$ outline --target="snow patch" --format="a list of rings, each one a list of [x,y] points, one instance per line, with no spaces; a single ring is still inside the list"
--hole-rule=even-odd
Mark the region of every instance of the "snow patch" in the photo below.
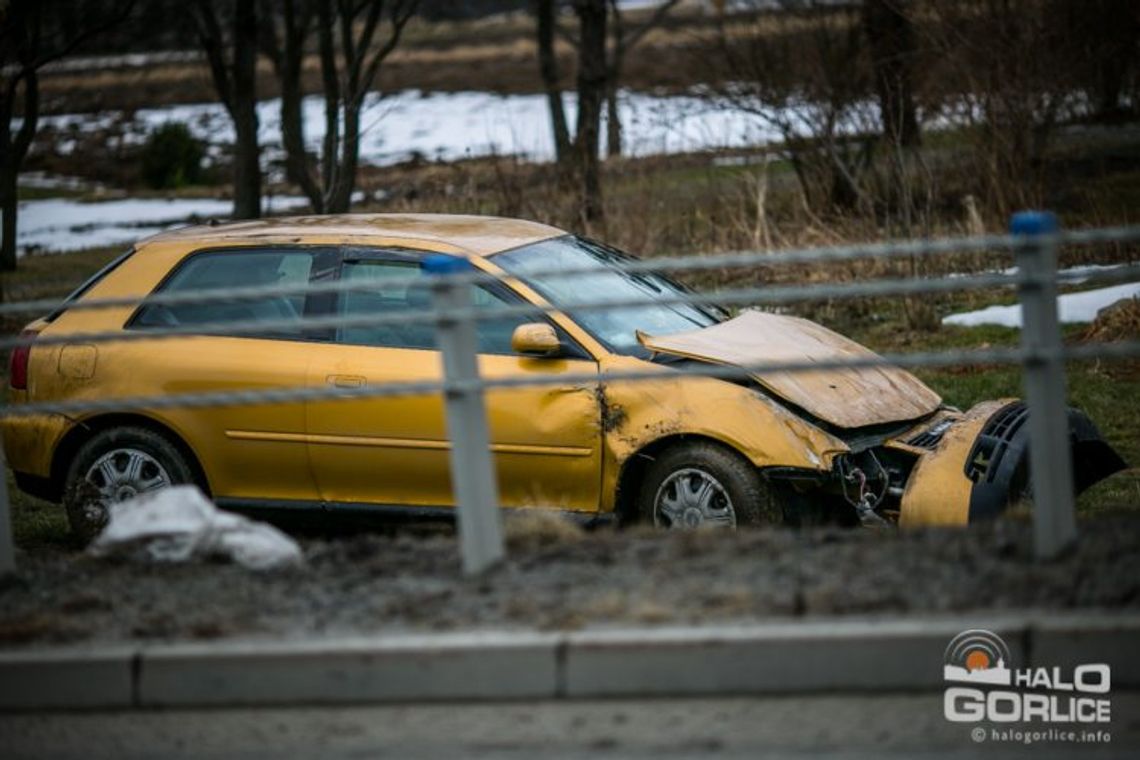
[[[518,155],[537,162],[554,159],[554,142],[545,94],[502,95],[486,92],[425,93],[415,89],[369,98],[362,113],[361,162],[381,166],[395,164],[416,156],[443,161],[494,155]],[[632,155],[685,152],[719,148],[741,148],[780,140],[780,134],[745,112],[717,107],[697,95],[663,96],[623,90],[619,101],[625,150]],[[130,118],[120,112],[41,116],[41,126],[66,135],[122,130],[124,144],[142,144],[151,131],[168,122],[183,122],[195,136],[213,145],[234,143],[233,125],[221,103],[198,103],[137,110]],[[259,137],[268,165],[282,158],[279,98],[258,103]],[[316,95],[303,98],[302,114],[307,146],[318,152],[325,128],[324,99]],[[563,95],[569,124],[576,119],[577,102],[573,92]],[[63,136],[56,148],[74,147],[74,141]]]
[[[126,199],[88,203],[75,200],[58,198],[20,202],[17,247],[20,253],[31,251],[57,252],[125,244],[198,219],[227,218],[232,210],[232,201],[215,199]],[[283,196],[265,198],[265,211],[280,211],[308,206],[306,198]]]
[[[1071,267],[1058,270],[1058,276],[1063,284],[1080,284],[1101,273],[1118,269],[1127,265],[1121,264],[1102,265],[1098,264],[1090,264]],[[1014,266],[998,270],[987,270],[964,272],[955,272],[948,275],[949,278],[959,278],[970,277],[982,274],[999,274],[1008,276],[1015,275],[1020,271],[1018,267]]]
[[[1058,299],[1058,312],[1061,323],[1080,323],[1093,321],[1100,310],[1122,299],[1140,296],[1140,283],[1129,283],[1115,286],[1074,293],[1062,294]],[[974,311],[949,315],[942,319],[942,324],[963,326],[996,325],[1017,328],[1022,327],[1022,313],[1020,304],[1002,306],[992,306]]]

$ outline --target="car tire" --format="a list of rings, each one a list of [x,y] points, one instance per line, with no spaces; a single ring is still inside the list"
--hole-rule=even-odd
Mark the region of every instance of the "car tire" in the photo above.
[[[783,508],[773,492],[752,463],[728,448],[708,441],[695,441],[668,448],[648,467],[638,494],[638,517],[644,523],[669,528],[728,527],[780,524],[784,522]]]
[[[72,535],[79,543],[86,545],[102,530],[108,519],[108,505],[141,493],[179,484],[200,484],[189,461],[176,444],[163,434],[143,427],[117,427],[98,432],[79,447],[67,470],[63,501]]]

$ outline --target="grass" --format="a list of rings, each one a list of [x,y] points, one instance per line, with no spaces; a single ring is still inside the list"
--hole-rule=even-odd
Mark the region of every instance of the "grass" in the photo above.
[[[68,188],[47,188],[23,186],[18,186],[18,198],[21,202],[26,201],[65,198],[78,198],[83,197],[85,191]]]
[[[6,475],[10,504],[13,538],[17,546],[27,551],[50,549],[69,549],[73,547],[64,510],[59,506],[29,496],[18,490],[9,471]]]

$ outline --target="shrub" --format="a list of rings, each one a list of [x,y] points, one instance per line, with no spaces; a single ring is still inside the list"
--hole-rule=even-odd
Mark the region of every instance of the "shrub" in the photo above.
[[[149,186],[156,189],[169,189],[199,183],[202,177],[202,162],[204,154],[201,142],[195,138],[185,124],[172,122],[158,127],[148,137],[141,156],[141,167],[143,180]]]

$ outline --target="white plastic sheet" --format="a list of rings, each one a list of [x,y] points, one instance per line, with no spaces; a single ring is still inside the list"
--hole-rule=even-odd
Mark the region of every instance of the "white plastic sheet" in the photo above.
[[[173,563],[185,562],[198,558],[225,558],[257,571],[301,565],[304,561],[301,549],[293,539],[270,525],[220,510],[195,486],[174,486],[110,505],[108,523],[87,549],[94,556],[122,556],[143,561]]]

